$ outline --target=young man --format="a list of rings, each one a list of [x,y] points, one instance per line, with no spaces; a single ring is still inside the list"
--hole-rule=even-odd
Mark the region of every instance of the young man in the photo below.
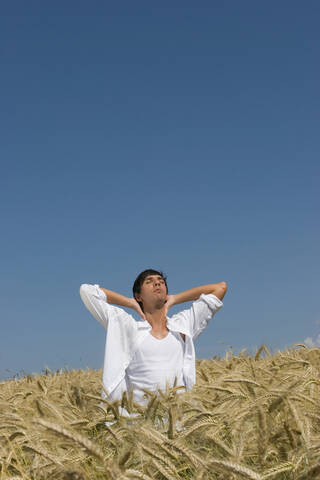
[[[227,289],[226,282],[204,285],[173,295],[168,295],[167,281],[162,273],[151,268],[139,274],[133,285],[133,299],[95,285],[82,284],[80,288],[80,295],[86,307],[107,331],[103,378],[103,384],[109,401],[120,399],[124,390],[132,390],[135,401],[143,405],[147,400],[142,389],[153,391],[175,385],[191,390],[195,382],[195,353],[193,341],[202,333],[211,318],[223,305],[222,301]],[[194,300],[190,308],[168,318],[167,313],[171,306]],[[143,320],[138,322],[124,310],[113,305],[134,309]]]

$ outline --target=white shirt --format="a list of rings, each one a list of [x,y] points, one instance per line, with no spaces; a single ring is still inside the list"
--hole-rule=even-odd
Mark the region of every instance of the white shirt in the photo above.
[[[83,302],[90,312],[107,331],[103,373],[103,382],[105,393],[101,393],[111,401],[119,399],[127,388],[126,381],[126,371],[137,350],[152,328],[148,321],[136,321],[131,315],[121,308],[108,304],[104,291],[100,289],[99,285],[82,284],[80,288],[80,295]],[[194,302],[190,308],[167,318],[167,327],[169,331],[185,334],[185,340],[182,372],[185,386],[188,391],[192,389],[196,379],[195,366],[195,351],[193,342],[203,331],[212,317],[223,305],[222,301],[212,294],[207,295],[202,294],[198,300]]]
[[[184,347],[184,341],[179,333],[169,331],[165,338],[159,339],[155,338],[150,332],[140,344],[126,370],[126,378],[127,390],[133,390],[133,397],[134,401],[141,404],[145,404],[147,399],[144,399],[144,394],[143,389],[153,392],[160,390],[165,391],[167,385],[172,388],[176,380],[176,386],[184,386],[183,371]]]

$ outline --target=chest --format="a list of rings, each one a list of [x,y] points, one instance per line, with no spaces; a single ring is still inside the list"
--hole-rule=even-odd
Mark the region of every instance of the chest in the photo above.
[[[169,331],[166,337],[159,339],[155,338],[149,331],[137,349],[131,362],[131,366],[142,362],[145,363],[158,365],[177,362],[181,363],[184,353],[184,342],[179,333]]]

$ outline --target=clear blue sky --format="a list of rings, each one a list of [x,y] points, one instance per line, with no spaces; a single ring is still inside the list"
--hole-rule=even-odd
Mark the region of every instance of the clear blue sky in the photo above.
[[[319,287],[319,92],[320,8],[318,0],[267,2],[246,1],[125,1],[121,2],[87,1],[50,2],[17,0],[0,5],[1,99],[0,113],[1,199],[1,296],[0,379],[22,372],[39,372],[44,368],[101,368],[103,361],[105,333],[79,300],[80,283],[96,283],[129,296],[136,275],[149,266],[167,272],[170,294],[204,283],[227,281],[230,287],[222,308],[196,344],[198,358],[224,353],[227,348],[252,350],[263,342],[275,350],[318,336],[320,330]]]

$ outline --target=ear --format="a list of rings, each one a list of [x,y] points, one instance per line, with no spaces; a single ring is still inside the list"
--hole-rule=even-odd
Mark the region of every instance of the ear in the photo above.
[[[135,292],[134,297],[139,303],[141,300],[141,295],[137,293],[136,294]]]

